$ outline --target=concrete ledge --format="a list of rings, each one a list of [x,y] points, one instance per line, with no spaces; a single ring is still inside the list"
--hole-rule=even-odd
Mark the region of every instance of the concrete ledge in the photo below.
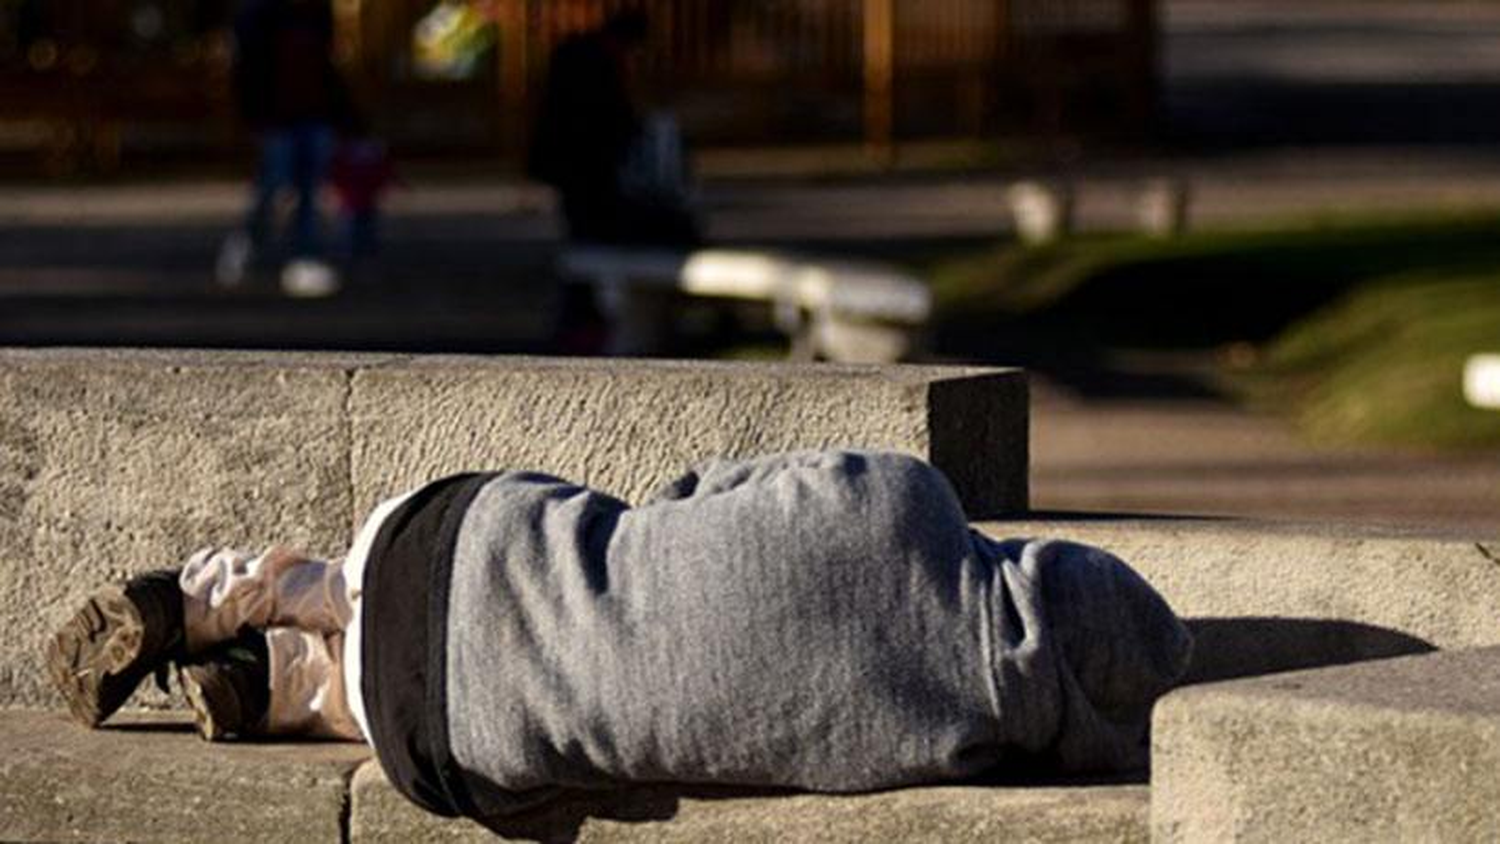
[[[1158,703],[1154,724],[1152,820],[1153,841],[1369,841],[1374,840],[1493,841],[1500,836],[1500,660],[1500,649],[1493,648],[1398,659],[1179,690]]]
[[[692,464],[712,456],[741,457],[787,450],[837,446],[895,449],[925,457],[947,472],[967,510],[974,518],[1027,509],[1027,398],[1024,374],[1014,370],[925,367],[815,366],[667,362],[427,357],[353,372],[349,413],[353,440],[352,473],[357,507],[364,508],[394,489],[446,472],[489,466],[537,467],[638,501]]]
[[[89,732],[54,714],[10,710],[0,716],[0,841],[114,841],[118,840],[248,842],[379,842],[492,841],[496,834],[477,824],[429,816],[396,793],[362,745],[327,743],[279,744],[207,744],[198,739],[182,716],[131,715],[110,729]],[[1003,840],[1128,842],[1146,840],[1150,798],[1144,785],[1075,787],[939,787],[846,797],[795,794],[754,796],[648,788],[566,802],[502,830],[508,838],[525,840],[644,841],[914,841],[955,842]]]
[[[1500,646],[1500,543],[1449,532],[1408,531],[1371,527],[1207,519],[1102,519],[1055,517],[1050,519],[981,523],[978,528],[996,537],[1045,536],[1088,542],[1111,550],[1141,572],[1189,622],[1197,641],[1189,682],[1200,682],[1445,649]]]
[[[335,842],[343,841],[349,777],[369,755],[364,746],[344,744],[269,745],[212,745],[202,742],[182,718],[131,716],[107,730],[87,731],[55,714],[8,711],[0,717],[0,841],[106,841]]]
[[[355,519],[378,499],[450,472],[482,467],[549,471],[635,500],[700,459],[839,445],[899,450],[929,458],[949,472],[967,508],[976,516],[1026,508],[1027,410],[1024,374],[1011,370],[910,367],[826,367],[453,357],[421,358],[365,355],[0,349],[0,631],[0,706],[52,706],[37,659],[44,637],[102,580],[177,563],[206,543],[254,547],[282,541],[322,554],[341,555]]]
[[[1140,785],[1035,788],[935,787],[853,796],[799,795],[739,796],[663,788],[639,789],[607,797],[571,800],[529,818],[488,829],[472,822],[443,819],[423,813],[395,792],[375,763],[361,768],[353,780],[352,842],[492,842],[497,834],[508,839],[601,842],[801,841],[846,842],[891,841],[967,842],[1010,841],[1065,842],[1131,842],[1147,840],[1148,789]]]

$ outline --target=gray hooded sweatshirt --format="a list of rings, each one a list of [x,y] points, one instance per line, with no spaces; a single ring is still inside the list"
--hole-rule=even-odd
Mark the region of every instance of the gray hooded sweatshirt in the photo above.
[[[434,812],[487,816],[522,810],[567,789],[602,789],[625,783],[661,782],[785,787],[843,793],[966,778],[1042,761],[1061,771],[1121,771],[1144,766],[1150,706],[1185,670],[1191,638],[1165,602],[1131,569],[1103,551],[1063,542],[995,541],[970,530],[948,482],[928,464],[905,455],[840,451],[799,453],[743,462],[714,462],[685,475],[640,508],[552,477],[520,473],[466,476],[437,483],[383,527],[367,569],[363,689],[377,752],[396,786]]]

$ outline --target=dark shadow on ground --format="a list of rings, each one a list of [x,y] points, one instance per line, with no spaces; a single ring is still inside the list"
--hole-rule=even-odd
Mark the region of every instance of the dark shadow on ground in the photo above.
[[[196,734],[196,729],[192,722],[184,719],[173,721],[117,721],[109,722],[97,728],[103,730],[126,733],[169,734]]]
[[[1225,516],[1142,513],[1063,511],[1035,510],[1024,514],[999,519],[987,520],[999,522],[1010,521],[1042,521],[1058,523],[1097,522],[1126,522],[1161,521],[1203,523],[1210,523],[1236,520],[1235,517]]]
[[[775,798],[798,792],[770,789],[685,787],[668,785],[630,787],[607,791],[572,791],[535,810],[511,817],[497,818],[480,821],[487,829],[507,839],[547,842],[572,842],[578,840],[586,823],[592,819],[632,823],[662,822],[676,818],[683,799]]]
[[[590,819],[631,823],[665,822],[676,818],[683,800],[773,800],[807,793],[788,789],[653,785],[598,792],[574,791],[540,808],[514,817],[489,819],[481,822],[487,829],[507,839],[565,843],[578,841]],[[959,787],[1047,788],[1143,784],[1148,780],[1146,771],[1100,777],[1065,777],[1038,773],[1025,764],[1012,767],[1014,772],[983,777],[950,784]]]
[[[1280,672],[1308,669],[1431,652],[1438,649],[1431,643],[1396,630],[1350,621],[1297,618],[1228,617],[1188,619],[1187,624],[1194,637],[1193,660],[1181,685],[1215,682]]]

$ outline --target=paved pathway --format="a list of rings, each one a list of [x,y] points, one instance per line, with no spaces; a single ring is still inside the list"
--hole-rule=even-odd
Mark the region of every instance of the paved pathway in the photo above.
[[[1034,507],[1049,510],[1254,516],[1260,518],[1435,526],[1462,529],[1488,539],[1500,539],[1500,452],[1477,455],[1444,455],[1410,451],[1319,447],[1302,441],[1279,419],[1246,413],[1216,401],[1147,400],[1109,401],[1082,399],[1053,391],[1044,384],[1034,391],[1032,446]]]

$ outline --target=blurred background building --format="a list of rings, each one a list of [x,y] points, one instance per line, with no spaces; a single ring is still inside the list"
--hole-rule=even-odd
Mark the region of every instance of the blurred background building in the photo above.
[[[382,130],[402,155],[461,152],[518,156],[550,51],[563,37],[596,26],[608,13],[631,5],[647,9],[654,32],[639,80],[648,101],[676,110],[690,140],[705,146],[864,142],[878,149],[902,139],[1084,137],[1115,141],[1139,139],[1150,133],[1157,87],[1156,0],[643,0],[335,0],[341,64]],[[239,143],[227,89],[233,0],[0,0],[0,139],[10,156],[44,156],[50,170],[114,170],[123,157],[224,156]]]

